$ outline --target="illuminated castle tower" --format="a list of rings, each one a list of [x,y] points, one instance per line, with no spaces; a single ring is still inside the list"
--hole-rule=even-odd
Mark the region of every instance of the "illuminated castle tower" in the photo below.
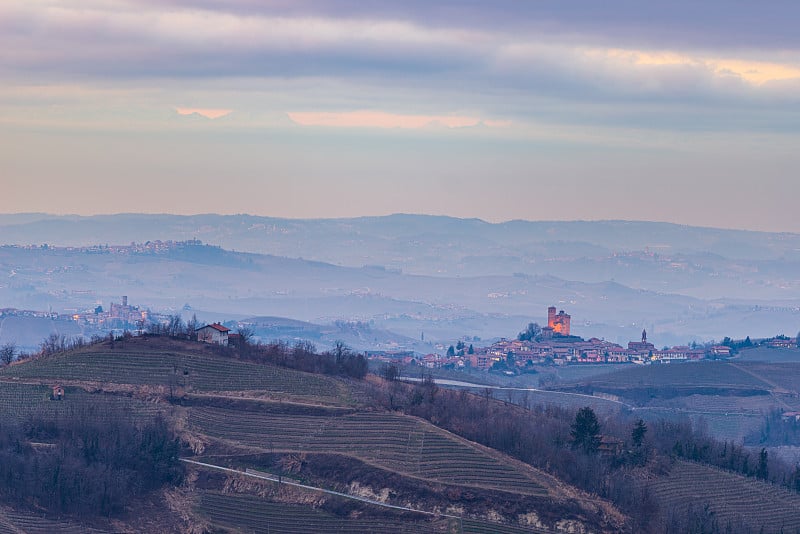
[[[567,314],[561,309],[556,315],[556,308],[552,306],[548,308],[548,327],[552,330],[554,334],[565,336],[570,336],[570,328],[571,316]]]

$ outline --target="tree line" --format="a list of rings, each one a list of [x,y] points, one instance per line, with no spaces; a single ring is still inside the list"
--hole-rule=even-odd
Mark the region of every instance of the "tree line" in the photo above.
[[[262,364],[270,364],[306,372],[359,379],[364,379],[368,372],[368,361],[364,355],[353,350],[341,341],[336,342],[331,349],[319,352],[313,344],[307,341],[300,341],[294,344],[281,341],[275,341],[267,343],[258,342],[254,343],[252,330],[246,327],[237,329],[238,337],[236,343],[228,347],[215,346],[217,355],[224,357],[230,357]],[[94,336],[88,341],[82,337],[72,338],[57,334],[51,334],[41,342],[39,350],[36,354],[19,353],[12,342],[0,347],[0,366],[10,364],[12,361],[58,354],[100,343],[108,343],[111,349],[126,342],[134,337],[132,332],[126,331],[120,335]],[[196,341],[196,331],[198,324],[196,317],[185,323],[179,315],[174,315],[165,323],[153,323],[140,334],[144,336],[163,336],[175,339]]]
[[[243,359],[259,363],[270,364],[306,372],[359,379],[365,378],[368,372],[368,362],[365,356],[352,350],[345,344],[341,342],[336,342],[333,348],[319,353],[312,343],[305,341],[292,344],[281,341],[274,341],[266,344],[259,343],[240,348],[239,355]]]
[[[282,341],[274,341],[267,343],[253,342],[254,331],[247,327],[237,328],[238,339],[229,348],[219,347],[218,354],[257,363],[274,365],[312,373],[362,379],[368,374],[368,362],[365,356],[353,350],[341,341],[337,341],[330,350],[319,352],[313,344],[307,341],[299,341],[293,344]],[[188,322],[183,322],[180,316],[176,315],[171,317],[167,323],[151,325],[148,330],[149,335],[163,335],[178,339],[196,340],[196,330],[199,324],[195,316]]]
[[[161,417],[135,424],[122,410],[118,409],[99,417],[90,410],[75,410],[54,418],[33,417],[18,423],[0,420],[0,495],[4,501],[15,505],[44,508],[51,514],[76,516],[114,516],[122,513],[130,500],[169,484],[179,484],[183,478],[183,468],[178,459],[179,442]]]

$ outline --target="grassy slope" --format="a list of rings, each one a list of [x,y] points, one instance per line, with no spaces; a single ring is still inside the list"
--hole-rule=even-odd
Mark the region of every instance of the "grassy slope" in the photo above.
[[[8,401],[9,413],[18,418],[35,413],[52,413],[71,407],[101,406],[106,402],[122,403],[133,412],[146,415],[162,411],[181,420],[178,425],[203,440],[224,440],[227,445],[248,452],[276,448],[275,441],[285,451],[322,451],[354,457],[411,480],[421,480],[452,487],[502,492],[504,499],[527,498],[574,502],[580,493],[545,474],[501,454],[451,434],[424,421],[404,415],[355,408],[362,395],[338,379],[275,367],[241,362],[218,354],[203,345],[150,338],[117,343],[113,349],[106,343],[48,357],[22,362],[0,370],[0,400]],[[197,399],[215,399],[227,402],[243,398],[259,407],[256,411],[241,410],[237,407],[195,406]],[[48,400],[49,387],[57,383],[67,385],[66,399],[60,402]],[[166,402],[169,390],[177,396],[189,392],[187,407],[176,409]],[[587,499],[585,505],[596,511],[596,505]],[[283,408],[270,412],[269,406]]]
[[[540,475],[505,458],[499,458],[482,447],[462,439],[419,419],[398,414],[361,412],[344,415],[298,415],[286,413],[237,413],[231,410],[215,408],[195,408],[190,411],[190,423],[193,429],[210,436],[260,449],[265,451],[333,453],[351,456],[375,466],[405,475],[444,483],[489,488],[531,495],[545,495],[549,492],[542,483]]]
[[[343,404],[349,401],[347,388],[333,378],[300,372],[278,367],[249,363],[218,355],[202,344],[166,342],[155,338],[132,339],[124,344],[117,343],[113,349],[106,343],[52,356],[20,362],[0,370],[0,380],[36,381],[50,384],[63,383],[118,384],[154,388],[165,392],[172,391],[219,392],[260,391],[276,399],[327,404]]]
[[[579,382],[590,384],[601,389],[621,389],[666,387],[690,389],[698,388],[739,389],[768,389],[770,385],[727,362],[690,362],[682,363],[643,365],[629,367],[620,371],[587,378]]]
[[[170,409],[164,400],[170,374],[187,379],[186,390],[194,391],[184,409],[189,431],[243,453],[279,451],[335,454],[354,458],[406,478],[459,487],[523,495],[569,500],[580,495],[551,477],[413,417],[358,408],[347,385],[337,379],[226,359],[199,345],[150,339],[129,342],[112,350],[106,344],[11,366],[0,371],[0,400],[13,417],[120,402],[133,413],[145,416]],[[658,497],[678,509],[686,502],[709,502],[719,518],[735,518],[740,511],[770,528],[799,528],[800,497],[759,482],[711,468],[679,462],[668,477],[654,483]],[[638,367],[591,379],[592,384],[669,387],[677,383],[686,387],[771,388],[774,382],[794,386],[793,367],[770,373],[770,368],[755,363],[737,362]],[[246,495],[219,495],[213,492],[203,493],[195,506],[201,519],[219,528],[246,531],[254,526],[247,522],[270,521],[269,502]],[[707,410],[747,409],[737,397],[704,397]],[[473,520],[464,522],[464,532],[515,531],[516,527]],[[48,521],[40,518],[0,513],[0,532],[13,532],[19,521]],[[330,523],[348,531],[390,529],[397,526],[389,520],[382,523]],[[48,400],[49,385],[55,382],[69,384],[65,400],[60,403]],[[74,523],[40,523],[55,532],[70,532]],[[304,505],[288,518],[297,522],[316,511]],[[83,390],[79,385],[115,391],[114,395]],[[285,515],[296,505],[271,503]],[[340,521],[322,514],[313,516],[320,520]],[[416,532],[413,522],[407,524],[407,531]],[[142,399],[143,392],[151,396],[150,403]],[[40,528],[28,525],[23,530]]]
[[[737,361],[750,361],[800,363],[800,349],[796,348],[787,348],[756,347],[745,349],[740,352],[735,359]]]

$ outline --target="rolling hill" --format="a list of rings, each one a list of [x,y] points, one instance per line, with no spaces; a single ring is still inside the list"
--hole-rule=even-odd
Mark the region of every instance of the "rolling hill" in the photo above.
[[[187,216],[126,214],[88,217],[27,214],[0,216],[0,234],[6,247],[0,248],[0,276],[7,271],[9,279],[0,283],[0,299],[9,307],[63,311],[92,307],[127,294],[136,302],[161,310],[179,311],[187,302],[196,310],[229,318],[270,315],[321,323],[357,319],[414,340],[427,331],[427,338],[448,341],[466,335],[488,338],[514,335],[527,321],[541,320],[544,307],[554,304],[571,312],[576,333],[622,342],[635,339],[644,325],[660,346],[741,335],[764,337],[782,333],[794,335],[800,303],[799,254],[800,236],[691,227],[659,223],[615,221],[534,222],[521,221],[493,224],[474,219],[405,215],[328,220],[294,220],[263,217],[205,215]],[[200,239],[215,246],[178,248],[164,254],[108,255],[53,248],[156,241]],[[20,248],[46,242],[50,247]]]
[[[0,368],[0,400],[5,408],[0,425],[35,417],[47,419],[71,415],[94,420],[123,409],[136,422],[156,417],[167,418],[180,435],[188,458],[235,470],[227,473],[191,464],[184,485],[163,495],[163,503],[153,514],[167,518],[172,529],[221,529],[238,532],[290,529],[288,525],[307,525],[298,532],[320,531],[310,527],[359,532],[450,532],[455,527],[464,532],[547,532],[569,523],[607,531],[621,516],[608,504],[591,497],[532,467],[432,425],[422,419],[373,407],[366,392],[370,385],[231,358],[234,354],[197,343],[146,336],[111,345],[109,341]],[[123,517],[114,524],[100,518],[84,524],[80,518],[60,520],[23,510],[1,510],[0,531],[26,528],[70,533],[78,529],[102,531],[134,531],[138,528]],[[252,478],[247,470],[303,481],[307,488]],[[311,488],[333,490],[349,495],[374,495],[378,505],[325,493]],[[66,386],[63,401],[50,400],[53,385]],[[405,511],[382,507],[383,503],[411,509]],[[135,508],[154,504],[131,504]]]

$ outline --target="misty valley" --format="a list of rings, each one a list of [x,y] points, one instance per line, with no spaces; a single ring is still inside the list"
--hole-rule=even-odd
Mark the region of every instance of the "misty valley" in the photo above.
[[[112,244],[135,216],[3,218],[0,271],[7,273],[0,285],[0,395],[4,408],[0,422],[0,532],[773,532],[800,531],[800,350],[796,334],[800,291],[794,237],[644,223],[491,223],[424,216],[295,221],[233,216],[159,217],[152,240],[136,234],[128,244]],[[42,231],[52,232],[48,243],[35,243]],[[136,216],[138,227],[147,228],[150,217]]]

